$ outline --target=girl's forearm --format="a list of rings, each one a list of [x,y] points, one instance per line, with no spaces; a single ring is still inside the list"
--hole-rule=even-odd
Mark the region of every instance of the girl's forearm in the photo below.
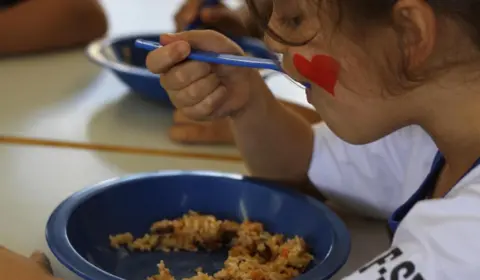
[[[259,91],[252,93],[252,100],[246,109],[241,113],[233,118],[231,122],[237,145],[249,169],[253,176],[277,180],[287,181],[293,183],[304,184],[308,182],[307,175],[313,148],[313,132],[308,122],[303,118],[285,107],[275,99],[262,79],[251,82],[259,84],[255,86]]]

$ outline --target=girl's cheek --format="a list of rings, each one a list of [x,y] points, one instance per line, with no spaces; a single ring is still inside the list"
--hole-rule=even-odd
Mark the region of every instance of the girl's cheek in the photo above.
[[[339,62],[332,57],[328,55],[322,54],[315,54],[311,55],[311,59],[307,59],[306,57],[299,53],[295,53],[293,56],[293,65],[298,73],[309,80],[311,82],[322,88],[333,96],[335,96],[335,87],[338,81],[338,77],[340,68]]]

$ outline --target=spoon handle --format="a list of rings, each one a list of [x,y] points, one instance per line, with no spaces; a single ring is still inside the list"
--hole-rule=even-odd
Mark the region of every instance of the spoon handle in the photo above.
[[[276,61],[269,59],[246,56],[233,55],[227,54],[221,54],[212,52],[208,52],[196,50],[192,50],[188,58],[189,59],[209,63],[216,64],[220,64],[233,66],[260,69],[268,69],[283,72],[282,70]],[[156,42],[141,39],[135,40],[135,46],[148,51],[152,51],[158,48],[162,47],[162,45]]]

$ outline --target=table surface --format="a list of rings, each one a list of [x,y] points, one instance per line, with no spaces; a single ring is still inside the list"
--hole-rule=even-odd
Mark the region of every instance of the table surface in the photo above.
[[[83,48],[64,52],[0,60],[0,89],[3,99],[0,103],[0,134],[4,135],[78,142],[128,146],[216,154],[239,154],[233,147],[219,146],[185,146],[171,142],[166,132],[172,123],[172,108],[148,102],[129,92],[128,88],[111,73],[90,62],[86,57]],[[168,31],[173,30],[172,16],[183,0],[170,0],[166,1],[150,0],[126,1],[102,0],[109,18],[110,26],[109,36]],[[302,90],[291,83],[285,77],[277,76],[268,81],[272,88],[280,98],[308,106],[305,95]]]
[[[198,160],[149,156],[127,155],[125,154],[42,147],[29,147],[9,145],[0,145],[0,166],[2,182],[0,193],[0,220],[3,226],[0,232],[0,243],[18,252],[26,255],[36,249],[43,250],[49,252],[45,241],[44,232],[46,222],[50,214],[57,205],[68,196],[84,187],[115,177],[124,176],[134,173],[154,171],[167,169],[204,170],[215,170],[224,172],[247,173],[242,163],[231,163],[208,160]],[[351,272],[388,247],[388,241],[384,223],[377,221],[369,221],[353,216],[343,217],[352,234],[352,252],[348,263],[334,279]],[[54,257],[50,255],[57,275],[66,279],[78,279],[56,262]]]
[[[0,135],[11,135],[29,138],[43,138],[86,143],[97,143],[221,154],[236,154],[235,149],[222,147],[185,147],[169,142],[165,132],[171,123],[171,111],[140,99],[133,95],[111,74],[100,69],[86,60],[82,50],[74,50],[61,53],[2,60],[0,64],[0,91],[3,99],[0,103]],[[0,233],[0,244],[27,255],[34,249],[47,250],[44,235],[45,223],[52,210],[66,197],[84,187],[110,178],[134,173],[168,169],[198,169],[242,173],[247,172],[242,163],[184,158],[148,156],[81,150],[11,145],[0,145],[0,174],[2,181],[0,192],[0,222],[4,225]],[[102,0],[110,19],[111,35],[172,30],[171,16],[182,0],[146,0],[128,1]],[[352,233],[352,253],[348,263],[334,279],[339,279],[388,247],[388,243],[383,222],[368,221],[355,217],[347,217],[346,222]],[[304,96],[284,78],[276,77],[270,81],[271,88],[284,99],[304,104]],[[52,258],[56,272],[67,279],[77,279],[63,268]]]

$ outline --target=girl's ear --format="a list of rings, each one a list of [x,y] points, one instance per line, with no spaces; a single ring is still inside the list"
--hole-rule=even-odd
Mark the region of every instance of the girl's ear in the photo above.
[[[398,0],[393,9],[393,18],[395,27],[399,31],[403,51],[406,58],[407,69],[412,70],[416,68],[424,62],[429,57],[433,50],[436,38],[436,18],[433,10],[426,0]]]

